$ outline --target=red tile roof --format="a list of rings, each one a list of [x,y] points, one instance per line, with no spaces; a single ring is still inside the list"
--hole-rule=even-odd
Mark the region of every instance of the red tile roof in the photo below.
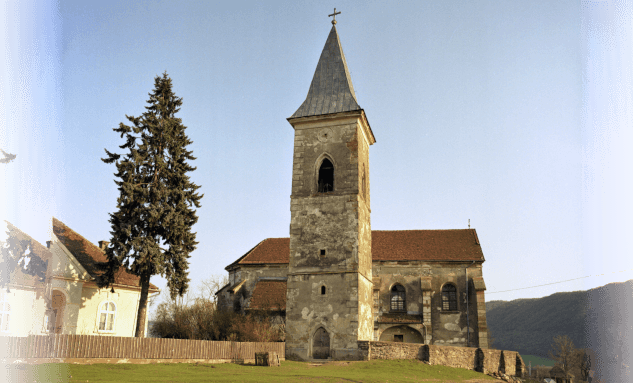
[[[72,254],[90,275],[95,278],[103,273],[98,267],[98,263],[106,262],[106,256],[102,250],[57,219],[53,217],[53,232],[61,242]],[[139,287],[140,281],[140,277],[133,274],[123,267],[121,267],[115,276],[115,283],[122,285],[134,287]],[[150,283],[150,290],[159,290],[156,286]]]
[[[253,291],[250,303],[250,309],[271,310],[286,310],[286,288],[287,286],[286,281],[276,280],[259,280],[257,283]]]
[[[456,229],[454,230],[416,230],[394,231],[372,231],[372,261],[485,261],[475,229]],[[289,238],[267,238],[226,268],[240,264],[268,264],[272,263],[283,264],[289,263]]]
[[[372,231],[372,255],[373,261],[425,260],[450,261],[484,261],[483,253],[474,229],[457,229],[455,230],[416,230],[394,231]]]
[[[8,235],[7,241],[15,240],[27,242],[30,253],[30,257],[29,266],[31,266],[27,274],[22,266],[12,270],[6,270],[9,283],[25,286],[36,287],[43,287],[43,283],[45,282],[46,274],[52,255],[49,250],[31,237],[7,221]]]
[[[268,238],[262,241],[240,258],[228,267],[238,264],[257,264],[268,263],[285,264],[289,263],[289,238]]]

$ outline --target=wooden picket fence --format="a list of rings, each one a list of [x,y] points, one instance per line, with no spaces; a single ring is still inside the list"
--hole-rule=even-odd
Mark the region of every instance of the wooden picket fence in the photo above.
[[[276,352],[280,358],[285,358],[285,342],[239,342],[146,338],[120,337],[85,335],[39,335],[24,337],[0,337],[0,344],[5,346],[0,348],[0,358],[15,358],[92,359],[104,358],[109,359],[195,359],[218,360],[246,360],[255,359],[255,352]]]

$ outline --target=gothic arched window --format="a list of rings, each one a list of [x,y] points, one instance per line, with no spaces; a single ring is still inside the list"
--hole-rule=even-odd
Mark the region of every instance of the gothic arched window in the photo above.
[[[334,167],[331,161],[326,158],[322,162],[319,169],[318,176],[318,193],[325,193],[333,191],[334,187]]]
[[[457,311],[457,290],[455,285],[449,283],[444,285],[442,289],[442,310],[447,311]]]
[[[406,311],[406,294],[405,289],[401,284],[397,284],[392,287],[391,292],[390,307],[390,311],[395,312],[402,312]]]

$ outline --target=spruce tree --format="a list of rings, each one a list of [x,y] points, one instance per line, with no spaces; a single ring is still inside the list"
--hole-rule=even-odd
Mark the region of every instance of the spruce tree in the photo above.
[[[97,281],[99,287],[110,287],[115,281],[115,276],[121,266],[140,277],[141,291],[135,337],[143,337],[147,311],[147,301],[151,275],[160,274],[166,278],[171,297],[182,296],[188,288],[188,259],[198,243],[192,228],[198,219],[195,209],[200,207],[200,200],[203,196],[195,191],[200,187],[191,181],[188,173],[195,170],[188,162],[196,159],[187,148],[192,142],[187,136],[181,119],[175,117],[182,104],[182,99],[177,97],[172,90],[172,80],[165,74],[156,77],[153,92],[149,94],[147,110],[140,117],[126,116],[131,126],[120,123],[119,127],[114,129],[126,142],[119,147],[127,152],[123,155],[109,152],[106,148],[107,157],[101,161],[116,164],[115,182],[118,186],[117,210],[110,214],[111,232],[112,238],[105,252],[108,261],[100,266],[104,272]]]

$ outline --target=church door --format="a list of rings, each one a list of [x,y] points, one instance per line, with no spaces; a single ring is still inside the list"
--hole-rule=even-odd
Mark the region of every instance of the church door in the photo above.
[[[328,359],[330,356],[330,338],[329,334],[325,329],[321,327],[315,333],[313,341],[313,359]]]

